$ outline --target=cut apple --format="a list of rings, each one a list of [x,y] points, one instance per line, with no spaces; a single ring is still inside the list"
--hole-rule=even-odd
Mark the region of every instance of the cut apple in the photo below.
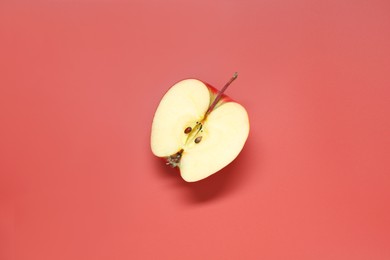
[[[194,182],[203,179],[219,171],[233,161],[241,151],[247,139],[249,132],[249,122],[248,115],[244,107],[228,98],[223,93],[232,81],[236,79],[236,73],[219,93],[212,87],[196,79],[187,79],[177,83],[169,89],[162,99],[155,114],[152,125],[151,138],[151,148],[154,155],[164,158],[168,165],[179,168],[182,177],[185,181]]]

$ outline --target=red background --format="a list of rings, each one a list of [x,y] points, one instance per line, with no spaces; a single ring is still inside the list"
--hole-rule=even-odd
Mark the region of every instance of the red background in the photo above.
[[[390,259],[390,165],[390,1],[304,1],[269,0],[259,1],[37,1],[33,3],[2,1],[0,7],[0,259],[323,259]],[[245,106],[250,114],[251,130],[247,144],[236,161],[216,175],[198,183],[185,183],[177,174],[152,155],[149,141],[152,118],[160,99],[170,86],[180,79],[191,77],[198,78],[220,88],[236,70],[240,72],[238,80],[228,89],[227,94]]]

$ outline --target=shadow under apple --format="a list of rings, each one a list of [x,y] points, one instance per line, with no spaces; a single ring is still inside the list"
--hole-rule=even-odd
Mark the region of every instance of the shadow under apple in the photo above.
[[[190,204],[205,203],[220,199],[230,194],[243,184],[252,172],[253,164],[259,159],[251,155],[256,154],[256,157],[260,154],[255,152],[249,140],[237,158],[231,163],[220,171],[205,179],[195,182],[190,183],[186,182],[180,177],[180,173],[178,169],[173,169],[169,167],[164,167],[163,162],[157,160],[160,176],[160,177],[165,178],[173,179],[174,185],[187,194],[179,197],[185,203]]]
[[[188,196],[183,198],[188,203],[203,203],[224,197],[230,194],[243,184],[251,172],[251,164],[254,162],[250,155],[250,151],[253,151],[250,146],[250,142],[248,142],[239,155],[234,161],[222,170],[207,178],[197,182],[189,183],[181,183],[189,192]]]

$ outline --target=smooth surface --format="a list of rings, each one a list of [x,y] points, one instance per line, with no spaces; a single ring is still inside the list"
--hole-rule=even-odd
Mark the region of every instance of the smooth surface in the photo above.
[[[178,152],[185,147],[183,147],[190,136],[183,131],[188,127],[195,129],[196,123],[201,120],[209,107],[210,99],[210,94],[208,89],[200,80],[188,79],[177,83],[169,89],[159,103],[152,121],[151,138],[151,149],[154,155],[161,157],[168,157]]]
[[[37,1],[33,3],[2,0],[0,8],[0,259],[281,259],[390,259],[390,168],[389,164],[390,140],[390,1],[270,1],[59,1]],[[149,143],[152,117],[163,94],[177,81],[189,77],[199,78],[221,88],[236,70],[240,76],[226,93],[247,108],[251,122],[251,132],[245,149],[230,167],[202,182],[189,184],[151,154]]]

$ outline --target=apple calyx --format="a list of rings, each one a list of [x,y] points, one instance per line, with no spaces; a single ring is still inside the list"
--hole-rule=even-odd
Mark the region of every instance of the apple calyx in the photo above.
[[[222,97],[222,96],[226,90],[234,80],[238,78],[238,74],[239,73],[235,72],[228,82],[224,86],[217,94],[213,101],[207,110],[202,119],[196,123],[194,127],[188,126],[184,129],[184,133],[188,135],[186,140],[185,145],[191,142],[193,142],[196,144],[200,143],[202,139],[202,135],[199,134],[203,132],[202,128],[208,116],[214,109]],[[184,150],[183,148],[176,153],[166,157],[166,164],[174,168],[179,166]]]
[[[179,166],[182,155],[182,154],[184,151],[184,149],[181,149],[181,150],[174,154],[168,157],[167,156],[167,160],[166,165],[168,165],[172,167],[173,168],[177,167]]]

